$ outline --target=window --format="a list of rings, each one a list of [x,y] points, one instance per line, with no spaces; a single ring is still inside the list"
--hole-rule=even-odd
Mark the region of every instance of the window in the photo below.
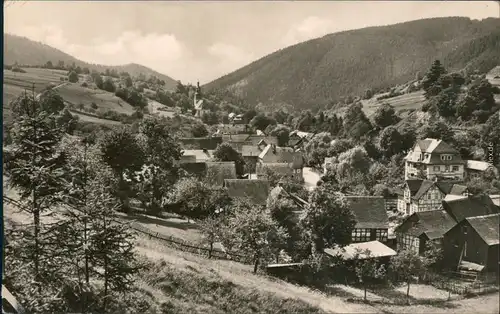
[[[446,156],[444,155],[442,155],[440,156],[441,160],[445,160]]]
[[[398,237],[397,242],[398,240],[398,245],[400,249],[410,249],[416,251],[414,252],[419,252],[419,239],[410,235],[404,234],[399,234]]]
[[[377,229],[376,232],[376,240],[383,242],[387,241],[388,233],[387,235],[388,231],[385,229]]]
[[[459,170],[459,166],[453,166],[452,168],[454,172],[460,171]]]
[[[467,257],[467,241],[464,241],[464,257]]]
[[[440,166],[433,166],[433,170],[436,171],[440,171]]]
[[[450,166],[449,165],[445,165],[445,172],[449,172],[450,170]]]
[[[452,160],[452,155],[448,155],[447,158],[447,160]]]
[[[370,229],[354,229],[352,232],[352,242],[366,242],[370,240]]]

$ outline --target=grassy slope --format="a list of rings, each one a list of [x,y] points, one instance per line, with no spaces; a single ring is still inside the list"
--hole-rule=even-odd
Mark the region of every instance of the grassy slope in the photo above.
[[[9,70],[4,70],[4,88],[3,97],[4,121],[9,121],[10,117],[9,106],[9,102],[23,93],[26,89],[30,91],[34,82],[35,86],[35,93],[39,93],[52,83],[57,85],[61,83],[60,78],[67,76],[67,71],[56,70],[36,68],[24,68],[26,73],[13,72]],[[57,88],[56,90],[63,98],[66,101],[77,105],[83,103],[86,107],[90,107],[91,103],[95,102],[98,106],[104,110],[114,110],[121,113],[130,114],[134,112],[133,107],[113,94],[105,91],[82,87],[79,83],[68,83],[68,84]],[[120,122],[97,118],[81,114],[73,113],[79,116],[82,121],[105,124],[120,124]]]
[[[125,70],[134,76],[138,76],[141,72],[148,77],[153,75],[165,81],[167,90],[174,90],[177,83],[175,80],[166,75],[162,74],[147,67],[135,63],[119,66],[109,66],[90,64],[77,59],[59,50],[44,44],[30,40],[26,38],[4,33],[4,64],[13,64],[16,62],[27,65],[43,65],[50,60],[53,64],[57,64],[59,60],[63,61],[67,64],[75,63],[76,66],[86,67],[104,72],[105,68],[114,69],[120,72]]]
[[[500,55],[493,53],[500,43],[500,19],[488,19],[481,21],[472,21],[466,18],[453,17],[422,20],[379,27],[374,27],[332,34],[282,49],[206,85],[208,89],[213,88],[231,89],[237,92],[247,101],[251,103],[272,101],[277,102],[284,101],[299,109],[325,105],[350,94],[361,95],[367,88],[386,88],[409,81],[415,77],[416,72],[424,73],[435,58],[443,59],[444,64],[450,71],[466,67],[487,71],[500,62]]]

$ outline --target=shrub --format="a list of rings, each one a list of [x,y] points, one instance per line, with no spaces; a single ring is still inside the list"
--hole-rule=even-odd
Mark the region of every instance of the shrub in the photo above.
[[[26,73],[26,71],[18,67],[14,67],[10,70],[13,72]]]
[[[91,103],[91,108],[94,109],[98,109],[98,105],[94,102]]]
[[[89,85],[85,82],[84,82],[80,85],[83,87],[87,88],[88,86]]]

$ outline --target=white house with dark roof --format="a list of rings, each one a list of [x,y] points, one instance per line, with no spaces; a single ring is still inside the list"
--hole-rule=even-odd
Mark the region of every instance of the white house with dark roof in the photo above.
[[[448,195],[455,195],[459,196],[468,194],[466,186],[447,181],[434,181],[419,179],[410,179],[405,182],[403,202],[398,202],[398,210],[407,214],[410,215],[417,212],[436,210],[440,207],[443,199]]]
[[[405,180],[419,177],[419,175],[423,175],[425,179],[432,180],[450,179],[458,181],[464,180],[465,176],[465,162],[458,151],[442,140],[427,138],[426,139],[417,141],[405,158]]]
[[[474,160],[466,160],[466,169],[467,177],[479,177],[488,170],[492,170],[496,175],[498,175],[498,171],[496,167],[495,167],[491,164],[487,162]]]

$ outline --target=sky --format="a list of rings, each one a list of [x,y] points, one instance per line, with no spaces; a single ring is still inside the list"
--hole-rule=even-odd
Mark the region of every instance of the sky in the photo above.
[[[135,62],[144,65],[185,83],[206,83],[231,72],[277,50],[304,41],[340,31],[382,25],[386,25],[425,18],[452,16],[465,16],[474,19],[483,19],[489,17],[500,17],[500,5],[494,1],[290,1],[181,1],[162,2],[150,1],[16,1],[8,4],[4,11],[4,32],[22,36],[44,43],[61,50],[83,61],[107,65],[117,65]]]

